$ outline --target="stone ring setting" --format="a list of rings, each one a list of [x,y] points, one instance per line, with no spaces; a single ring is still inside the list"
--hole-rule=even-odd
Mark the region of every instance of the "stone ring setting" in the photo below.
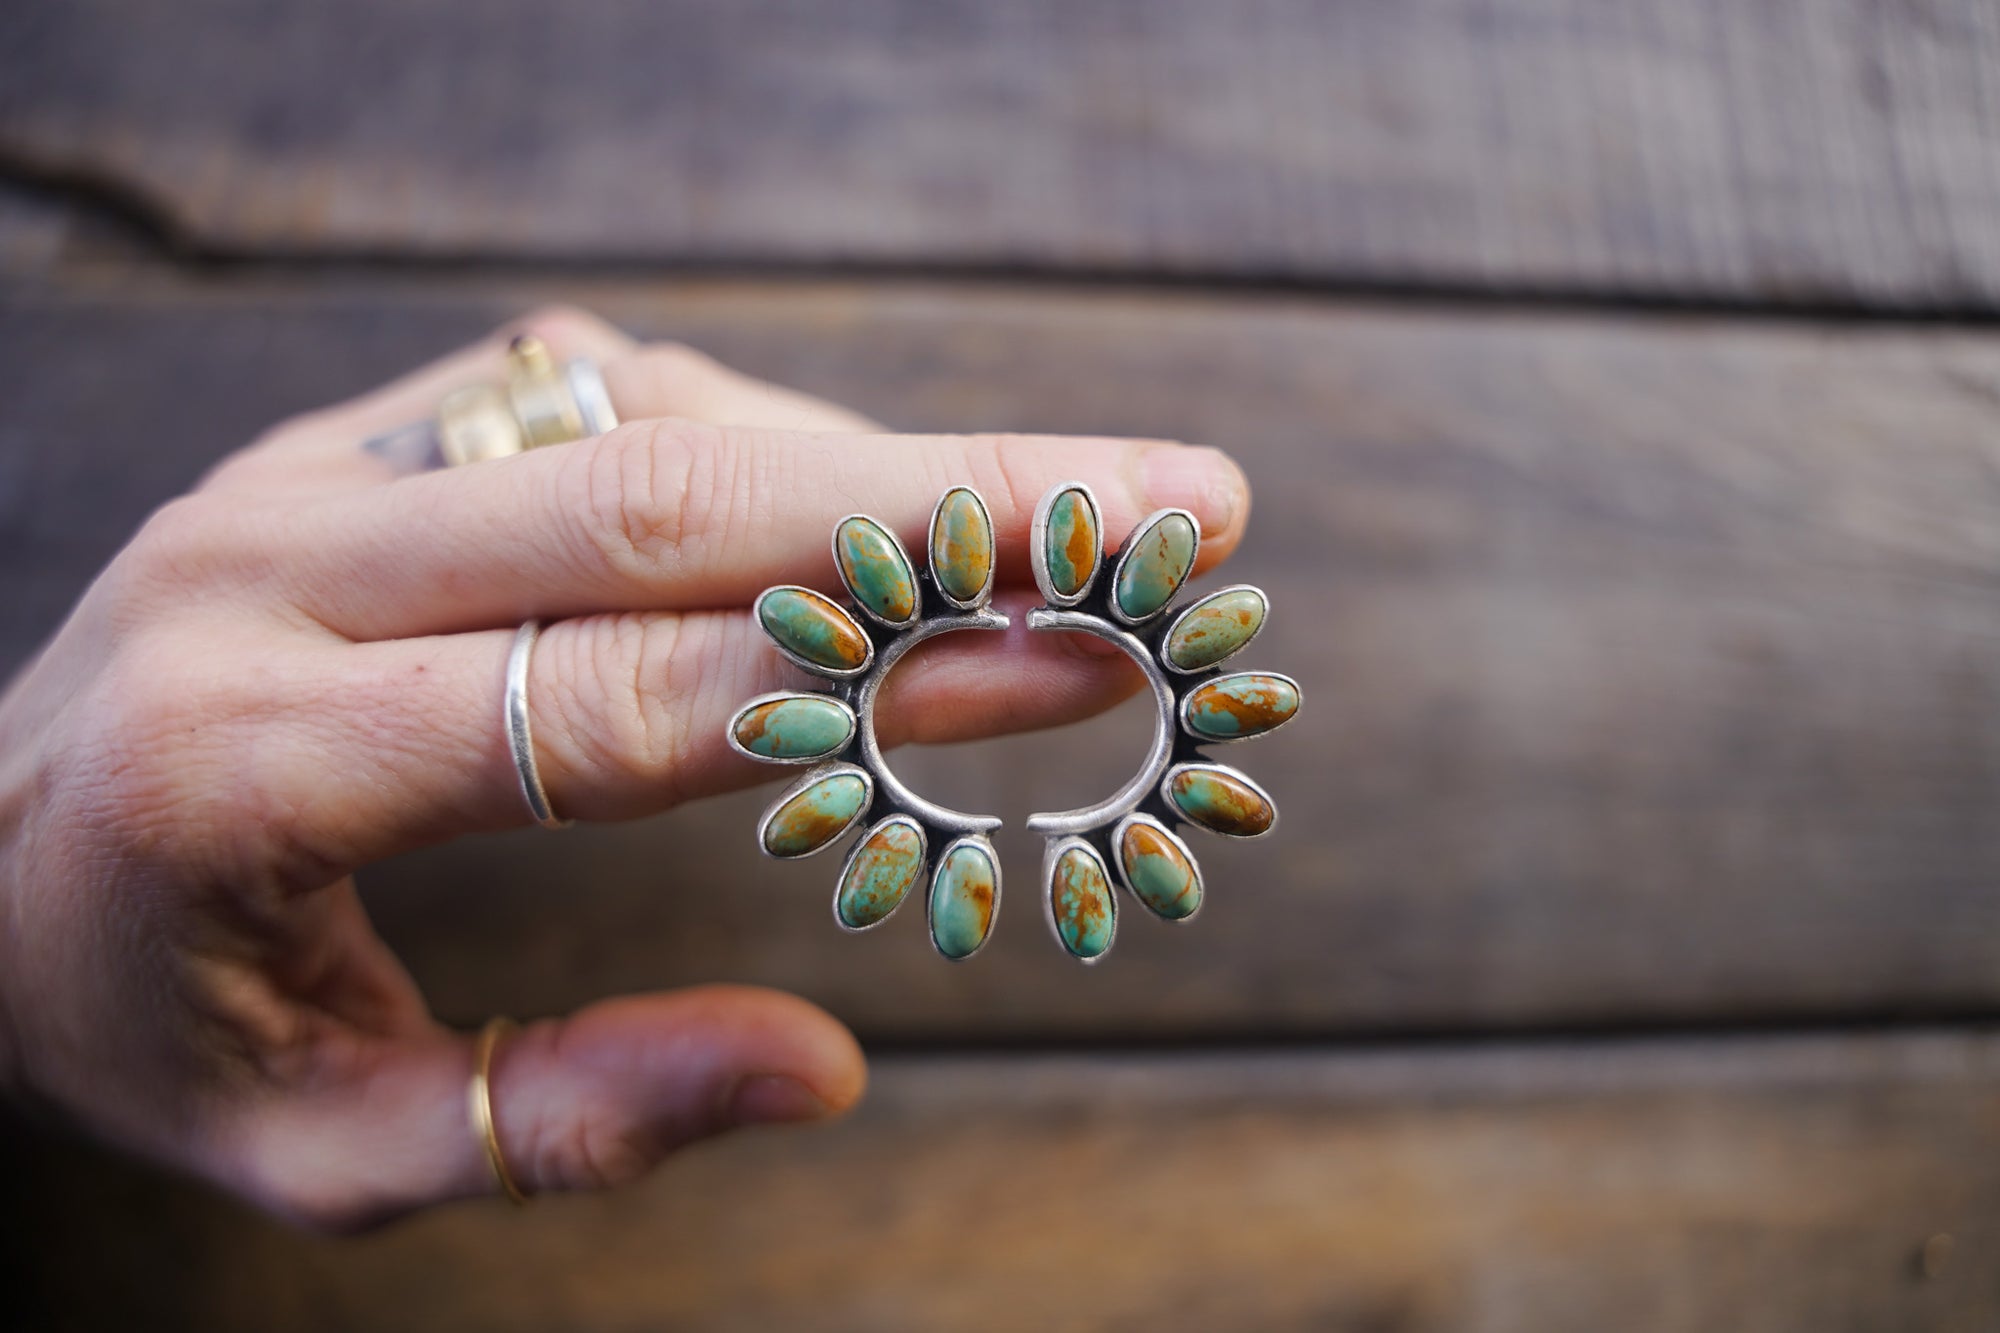
[[[790,859],[822,852],[858,826],[865,830],[846,857],[834,895],[834,919],[846,931],[868,930],[888,919],[923,879],[932,945],[947,959],[969,958],[989,939],[1000,901],[1001,867],[988,836],[1002,821],[946,809],[911,791],[886,767],[874,727],[879,686],[905,653],[930,637],[961,629],[1005,629],[1008,617],[991,610],[995,545],[990,512],[976,491],[960,485],[941,496],[929,525],[924,578],[892,531],[867,515],[849,515],[834,527],[833,552],[850,607],[809,588],[781,584],[760,594],[752,611],[776,647],[794,664],[828,682],[826,691],[769,693],[745,702],[728,724],[728,744],[758,762],[813,766],[780,794],[759,823],[759,844],[768,855]],[[1277,811],[1269,795],[1240,770],[1206,759],[1201,747],[1264,735],[1298,713],[1298,682],[1278,673],[1221,669],[1261,631],[1270,607],[1263,591],[1245,584],[1224,588],[1169,614],[1196,561],[1199,522],[1184,509],[1162,509],[1139,521],[1106,572],[1101,512],[1087,485],[1064,482],[1042,498],[1031,527],[1031,565],[1044,602],[1026,617],[1030,629],[1089,633],[1122,648],[1144,672],[1156,703],[1153,740],[1139,772],[1103,803],[1070,811],[1031,815],[1026,825],[1046,842],[1040,884],[1052,932],[1067,953],[1087,963],[1103,958],[1115,937],[1118,909],[1111,876],[1152,914],[1173,922],[1191,919],[1204,901],[1202,871],[1176,830],[1188,822],[1230,837],[1258,837],[1276,827]]]

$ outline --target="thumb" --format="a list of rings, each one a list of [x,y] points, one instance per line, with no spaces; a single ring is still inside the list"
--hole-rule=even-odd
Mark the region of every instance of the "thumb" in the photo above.
[[[816,1120],[840,1114],[858,1101],[866,1082],[865,1060],[853,1036],[826,1012],[795,996],[755,987],[709,986],[680,991],[615,999],[505,1034],[492,1053],[488,1094],[501,1153],[515,1181],[528,1193],[604,1188],[636,1180],[677,1147],[745,1125]],[[468,1111],[475,1039],[442,1030],[385,1044],[351,1077],[302,1099],[288,1099],[259,1113],[247,1180],[231,1181],[273,1210],[318,1227],[348,1231],[452,1198],[497,1194],[500,1189]]]

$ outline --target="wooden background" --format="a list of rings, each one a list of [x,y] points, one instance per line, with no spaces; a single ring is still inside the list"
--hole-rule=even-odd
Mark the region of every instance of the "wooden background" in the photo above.
[[[637,1189],[514,1213],[471,1204],[359,1241],[317,1241],[35,1126],[7,1127],[0,1277],[31,1327],[258,1329],[1991,1329],[2000,1326],[2000,59],[2000,10],[1981,0],[1514,0],[792,4],[617,0],[181,5],[29,0],[0,17],[0,666],[20,662],[147,511],[272,419],[358,391],[539,301],[565,298],[905,426],[1170,434],[1229,447],[1258,488],[1252,535],[1228,574],[1268,586],[1278,613],[1255,655],[1306,683],[1302,720],[1243,755],[1287,815],[1270,843],[1202,846],[1213,901],[1184,931],[1133,918],[1108,963],[1086,972],[1057,955],[1022,893],[976,963],[939,965],[912,917],[854,939],[827,924],[825,869],[763,862],[750,837],[761,791],[624,828],[466,842],[366,876],[371,909],[447,1018],[550,1012],[605,993],[727,977],[798,989],[853,1023],[876,1057],[866,1109],[833,1130],[759,1133],[692,1151]],[[899,758],[899,771],[946,802],[1020,819],[1115,787],[1144,745],[1130,710],[1060,734]],[[729,894],[682,895],[659,869],[670,846]]]

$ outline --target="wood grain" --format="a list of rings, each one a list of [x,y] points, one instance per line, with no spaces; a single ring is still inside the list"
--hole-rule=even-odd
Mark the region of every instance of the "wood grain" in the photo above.
[[[472,841],[381,868],[365,881],[376,916],[448,1016],[549,1012],[607,992],[727,977],[801,989],[878,1039],[1032,1039],[1756,1022],[1992,1013],[2000,997],[2000,651],[2000,340],[1962,334],[1670,319],[1537,318],[1273,300],[1011,292],[978,286],[668,283],[568,288],[637,328],[683,336],[750,369],[841,398],[899,426],[1133,432],[1217,441],[1238,454],[1259,493],[1250,539],[1227,573],[1271,588],[1276,611],[1254,659],[1300,676],[1309,702],[1297,724],[1234,755],[1277,796],[1287,822],[1268,843],[1198,845],[1215,887],[1198,923],[1170,929],[1132,914],[1109,962],[1086,972],[1053,949],[1029,891],[1010,896],[989,951],[964,968],[938,964],[914,915],[855,939],[829,925],[830,866],[764,862],[753,846],[759,791],[628,827]],[[401,281],[153,283],[128,276],[13,292],[0,323],[0,548],[13,574],[0,643],[18,661],[143,513],[267,420],[362,388],[552,293]],[[1008,819],[1001,853],[1022,886],[1039,853],[1020,820],[1113,790],[1143,750],[1141,719],[1120,712],[1084,727],[967,750],[904,752],[898,771],[938,799]]]
[[[138,196],[180,240],[227,254],[360,253],[1057,268],[1717,299],[1991,309],[2000,290],[1999,12],[1985,0],[1763,0],[1554,0],[1320,4],[1305,0],[1123,0],[995,6],[964,0],[872,0],[835,6],[600,0],[432,3],[374,0],[325,7],[233,0],[185,9],[117,0],[26,0],[0,18],[0,153],[21,173],[80,179],[122,210]]]
[[[0,1258],[24,1269],[7,1291],[38,1328],[506,1330],[1081,1330],[1532,1329],[1555,1333],[1674,1333],[1988,1329],[2000,1320],[2000,1045],[1992,1035],[1557,1045],[1506,1050],[880,1060],[869,1102],[834,1129],[752,1134],[685,1154],[644,1185],[609,1196],[543,1200],[524,1214],[495,1203],[466,1205],[363,1240],[315,1241],[137,1169],[6,1135],[10,1180],[35,1226]]]

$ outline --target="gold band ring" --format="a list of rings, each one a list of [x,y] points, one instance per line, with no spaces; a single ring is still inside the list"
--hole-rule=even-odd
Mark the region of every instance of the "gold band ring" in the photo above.
[[[468,1107],[474,1135],[481,1141],[492,1174],[502,1193],[516,1206],[525,1205],[531,1197],[517,1182],[505,1159],[497,1131],[491,1092],[491,1066],[499,1041],[517,1028],[509,1018],[496,1016],[488,1022],[479,1034],[475,1043],[473,1069],[468,1092]]]

